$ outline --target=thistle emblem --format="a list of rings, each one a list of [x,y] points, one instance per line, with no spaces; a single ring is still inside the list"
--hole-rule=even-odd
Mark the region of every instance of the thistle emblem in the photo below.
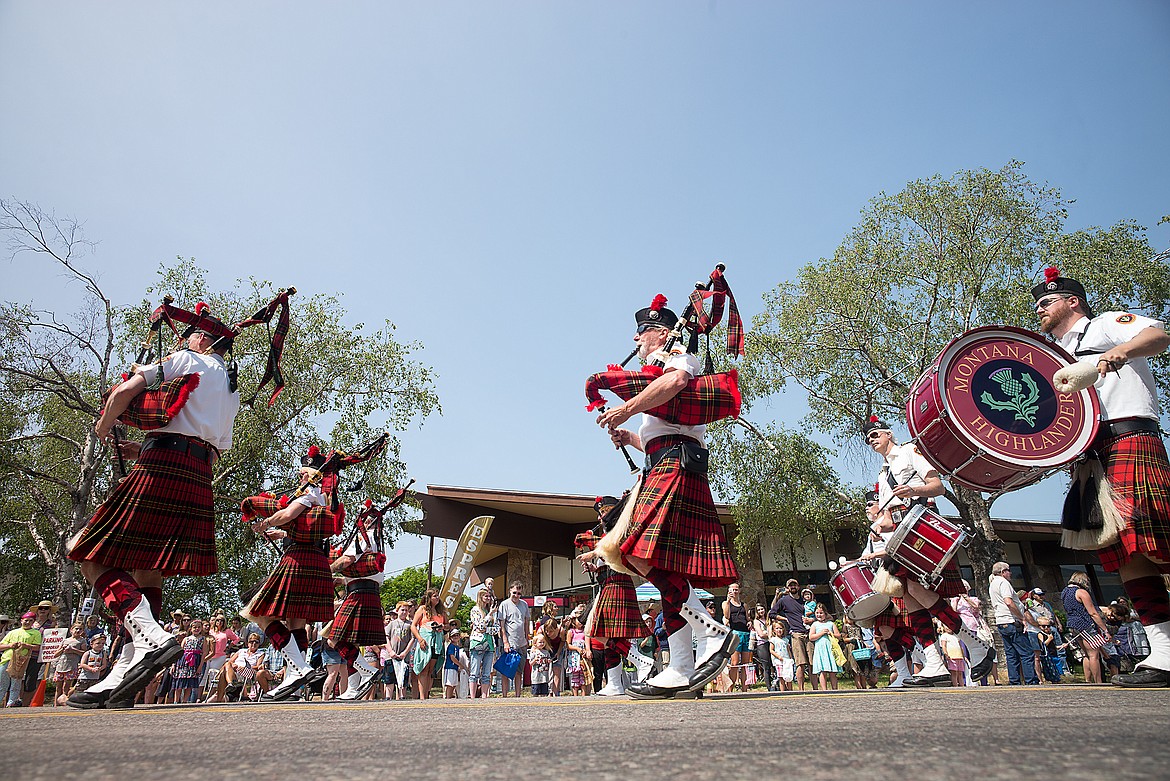
[[[981,394],[980,401],[988,407],[998,411],[1011,411],[1015,413],[1013,419],[1024,421],[1030,426],[1035,426],[1036,415],[1039,409],[1040,390],[1035,380],[1029,372],[1021,370],[1020,379],[1013,378],[1011,368],[1003,368],[991,374],[990,378],[998,384],[1001,391],[1007,395],[1008,400],[997,400],[987,390]]]

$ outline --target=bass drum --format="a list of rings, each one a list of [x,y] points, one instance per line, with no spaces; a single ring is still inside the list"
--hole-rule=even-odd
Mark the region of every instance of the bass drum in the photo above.
[[[972,329],[952,341],[912,386],[906,408],[909,430],[923,456],[941,472],[953,480],[977,490],[1000,493],[1030,485],[1077,458],[1095,438],[1101,410],[1096,392],[1092,387],[1073,394],[1058,393],[1050,380],[1056,371],[1074,362],[1071,356],[1059,346],[1036,333],[1021,328],[994,326]]]

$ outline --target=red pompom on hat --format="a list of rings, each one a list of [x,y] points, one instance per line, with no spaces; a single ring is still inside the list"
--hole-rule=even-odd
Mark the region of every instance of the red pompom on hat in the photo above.
[[[1058,268],[1054,267],[1049,267],[1044,270],[1045,282],[1055,282],[1060,276],[1060,272]]]
[[[651,304],[650,309],[654,311],[659,311],[663,309],[669,300],[662,294],[657,294]]]
[[[372,504],[372,500],[367,498],[364,502],[364,507],[368,509],[372,507],[373,503]]]

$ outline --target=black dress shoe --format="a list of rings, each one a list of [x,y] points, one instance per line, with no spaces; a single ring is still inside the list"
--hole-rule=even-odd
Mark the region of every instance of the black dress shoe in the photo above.
[[[734,632],[729,632],[721,648],[705,662],[697,668],[694,674],[690,676],[688,688],[691,691],[701,690],[721,673],[730,660],[733,648],[738,639]]]
[[[133,700],[151,681],[160,672],[181,656],[182,651],[177,638],[172,638],[158,648],[147,653],[143,659],[128,670],[123,681],[109,692],[108,700]]]
[[[948,687],[951,685],[951,679],[949,674],[944,675],[930,676],[912,676],[906,679],[903,684],[906,688]]]
[[[677,694],[687,690],[684,688],[666,688],[654,686],[648,683],[644,682],[628,685],[625,692],[631,697],[637,699],[672,699]]]
[[[1111,683],[1116,686],[1128,688],[1158,688],[1170,686],[1170,672],[1147,667],[1137,669],[1131,673],[1114,675],[1111,679]]]
[[[992,647],[989,651],[986,656],[979,664],[972,667],[971,672],[971,676],[972,680],[980,680],[989,674],[995,664],[997,656],[996,648]]]
[[[108,699],[109,691],[92,692],[87,690],[82,692],[74,692],[67,700],[68,706],[80,709],[98,709],[104,707]]]
[[[108,710],[122,710],[131,709],[134,707],[136,699],[136,695],[128,698],[120,698],[116,700],[112,699],[106,701],[104,708]]]

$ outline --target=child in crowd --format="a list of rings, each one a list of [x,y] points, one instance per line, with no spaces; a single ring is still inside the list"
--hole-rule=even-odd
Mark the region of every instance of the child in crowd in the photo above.
[[[203,673],[204,659],[210,644],[204,632],[204,625],[201,619],[193,619],[189,625],[190,634],[180,642],[182,654],[175,663],[172,674],[173,680],[169,702],[186,703],[194,697]]]
[[[1059,653],[1057,649],[1056,636],[1051,619],[1042,619],[1039,624],[1039,630],[1036,634],[1036,639],[1041,651],[1041,667],[1045,680],[1051,683],[1060,683],[1063,672],[1062,666],[1058,657]]]
[[[588,645],[580,616],[572,616],[571,621],[571,628],[568,638],[568,650],[565,668],[570,673],[570,685],[574,696],[585,696],[586,674],[585,667],[588,662],[586,658],[586,649]]]
[[[960,687],[965,685],[966,660],[962,643],[957,635],[950,632],[936,619],[935,626],[940,649],[945,659],[946,666],[949,672],[952,686]]]
[[[449,634],[449,642],[445,650],[445,659],[443,667],[443,673],[444,699],[452,699],[458,697],[458,690],[460,671],[468,668],[465,662],[461,657],[461,632],[457,629],[453,629]]]
[[[804,588],[801,593],[801,598],[803,602],[804,616],[807,619],[815,620],[815,612],[818,605],[812,590],[808,588]]]
[[[83,623],[76,623],[72,625],[70,637],[66,638],[53,658],[55,662],[54,669],[54,685],[57,696],[55,702],[59,706],[63,706],[69,695],[78,676],[79,665],[81,660],[88,648],[88,643],[85,637],[85,629]]]
[[[101,679],[109,665],[109,655],[105,645],[106,635],[99,634],[94,636],[91,641],[89,650],[84,652],[79,663],[77,680],[75,691],[82,692],[95,684]]]
[[[819,678],[819,687],[821,691],[838,689],[838,673],[842,670],[833,657],[832,638],[840,639],[840,634],[834,622],[830,621],[824,607],[818,604],[814,613],[814,623],[809,626],[809,640],[813,642],[812,673]]]
[[[775,617],[771,623],[770,651],[773,659],[773,666],[777,674],[777,686],[780,691],[791,691],[795,668],[791,650],[791,640],[787,621],[782,617]]]
[[[537,632],[534,637],[529,653],[529,661],[531,666],[532,696],[548,696],[550,676],[553,661],[547,640],[543,633]]]

